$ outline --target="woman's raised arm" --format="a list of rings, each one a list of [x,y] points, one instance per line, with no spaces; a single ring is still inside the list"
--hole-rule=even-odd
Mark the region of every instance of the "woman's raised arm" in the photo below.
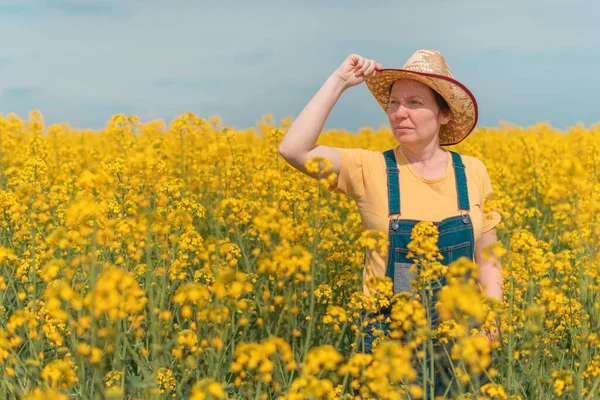
[[[310,176],[314,176],[305,169],[305,163],[314,157],[324,157],[332,163],[333,169],[328,172],[340,173],[340,156],[337,148],[315,144],[322,130],[326,120],[337,101],[345,90],[359,84],[382,68],[380,64],[355,54],[351,54],[326,81],[298,116],[289,128],[279,147],[279,153],[287,162],[295,168]]]

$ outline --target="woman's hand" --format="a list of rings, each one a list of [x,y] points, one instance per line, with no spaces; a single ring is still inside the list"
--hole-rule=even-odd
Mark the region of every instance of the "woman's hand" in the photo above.
[[[377,74],[382,69],[382,65],[375,62],[375,60],[369,59],[356,54],[351,54],[346,58],[334,73],[334,74],[342,83],[345,89],[355,86],[363,82],[368,78]]]
[[[308,175],[316,177],[316,174],[306,169],[306,162],[316,157],[322,157],[328,160],[332,165],[332,169],[326,174],[335,173],[339,175],[341,167],[340,154],[338,148],[315,144],[331,110],[345,89],[356,85],[362,82],[367,78],[375,75],[382,67],[373,60],[370,60],[355,54],[350,54],[334,73],[330,75],[317,93],[305,107],[289,128],[279,147],[279,153],[290,165]],[[333,185],[337,186],[337,177]]]
[[[491,341],[498,341],[500,338],[500,334],[498,329],[495,323],[494,325],[489,331],[485,329],[482,329],[477,333],[481,336],[483,336],[487,338]]]

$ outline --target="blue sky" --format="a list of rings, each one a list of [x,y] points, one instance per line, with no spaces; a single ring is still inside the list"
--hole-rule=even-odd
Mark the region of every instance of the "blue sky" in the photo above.
[[[102,128],[114,113],[137,114],[142,120],[161,119],[168,120],[189,110],[204,118],[217,114],[225,125],[241,128],[252,126],[267,112],[279,119],[297,115],[326,79],[350,53],[358,53],[391,68],[399,68],[417,48],[430,48],[442,51],[455,76],[474,92],[480,107],[479,126],[497,126],[499,119],[526,126],[545,121],[562,130],[580,121],[587,125],[600,121],[600,23],[600,1],[517,0],[487,1],[467,0],[320,1],[162,0],[0,0],[0,114],[14,112],[25,118],[29,110],[41,109],[47,124],[65,121],[76,127]],[[356,130],[363,126],[377,127],[386,123],[386,116],[363,84],[346,91],[331,113],[325,127]]]

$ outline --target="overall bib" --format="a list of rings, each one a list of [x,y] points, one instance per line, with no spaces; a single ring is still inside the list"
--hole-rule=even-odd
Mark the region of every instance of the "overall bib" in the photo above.
[[[410,271],[413,261],[407,257],[411,231],[420,220],[398,219],[401,214],[399,172],[393,148],[383,153],[386,163],[387,173],[389,215],[389,239],[388,260],[386,274],[393,282],[393,293],[412,292],[411,284],[415,274]],[[438,248],[443,257],[442,264],[447,265],[463,256],[473,259],[474,251],[474,233],[471,218],[469,214],[470,208],[465,167],[459,154],[450,151],[456,181],[457,199],[457,204],[460,215],[444,219],[438,222],[433,222],[439,230]],[[365,336],[362,351],[371,354],[374,338],[371,333],[374,327],[385,332],[389,332],[389,324],[382,322],[376,322],[368,325],[365,329]],[[435,395],[443,395],[445,391],[444,380],[440,375],[445,372],[442,368],[436,371],[434,381]],[[438,317],[434,306],[429,309],[434,330],[439,324]],[[435,300],[436,294],[445,283],[445,279],[441,279],[440,285],[434,286],[433,291]],[[387,319],[390,312],[390,307],[381,311]],[[423,372],[418,368],[420,380]],[[427,393],[424,398],[429,398]]]

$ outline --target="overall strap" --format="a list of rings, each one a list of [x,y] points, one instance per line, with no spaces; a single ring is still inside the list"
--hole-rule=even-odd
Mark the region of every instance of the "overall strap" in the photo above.
[[[389,215],[400,215],[400,199],[399,176],[399,171],[394,153],[394,148],[383,152],[386,164],[388,193]]]
[[[467,181],[464,164],[463,164],[461,156],[457,152],[450,151],[452,158],[455,175],[456,184],[458,199],[458,206],[459,210],[470,210],[469,199],[468,194]]]

